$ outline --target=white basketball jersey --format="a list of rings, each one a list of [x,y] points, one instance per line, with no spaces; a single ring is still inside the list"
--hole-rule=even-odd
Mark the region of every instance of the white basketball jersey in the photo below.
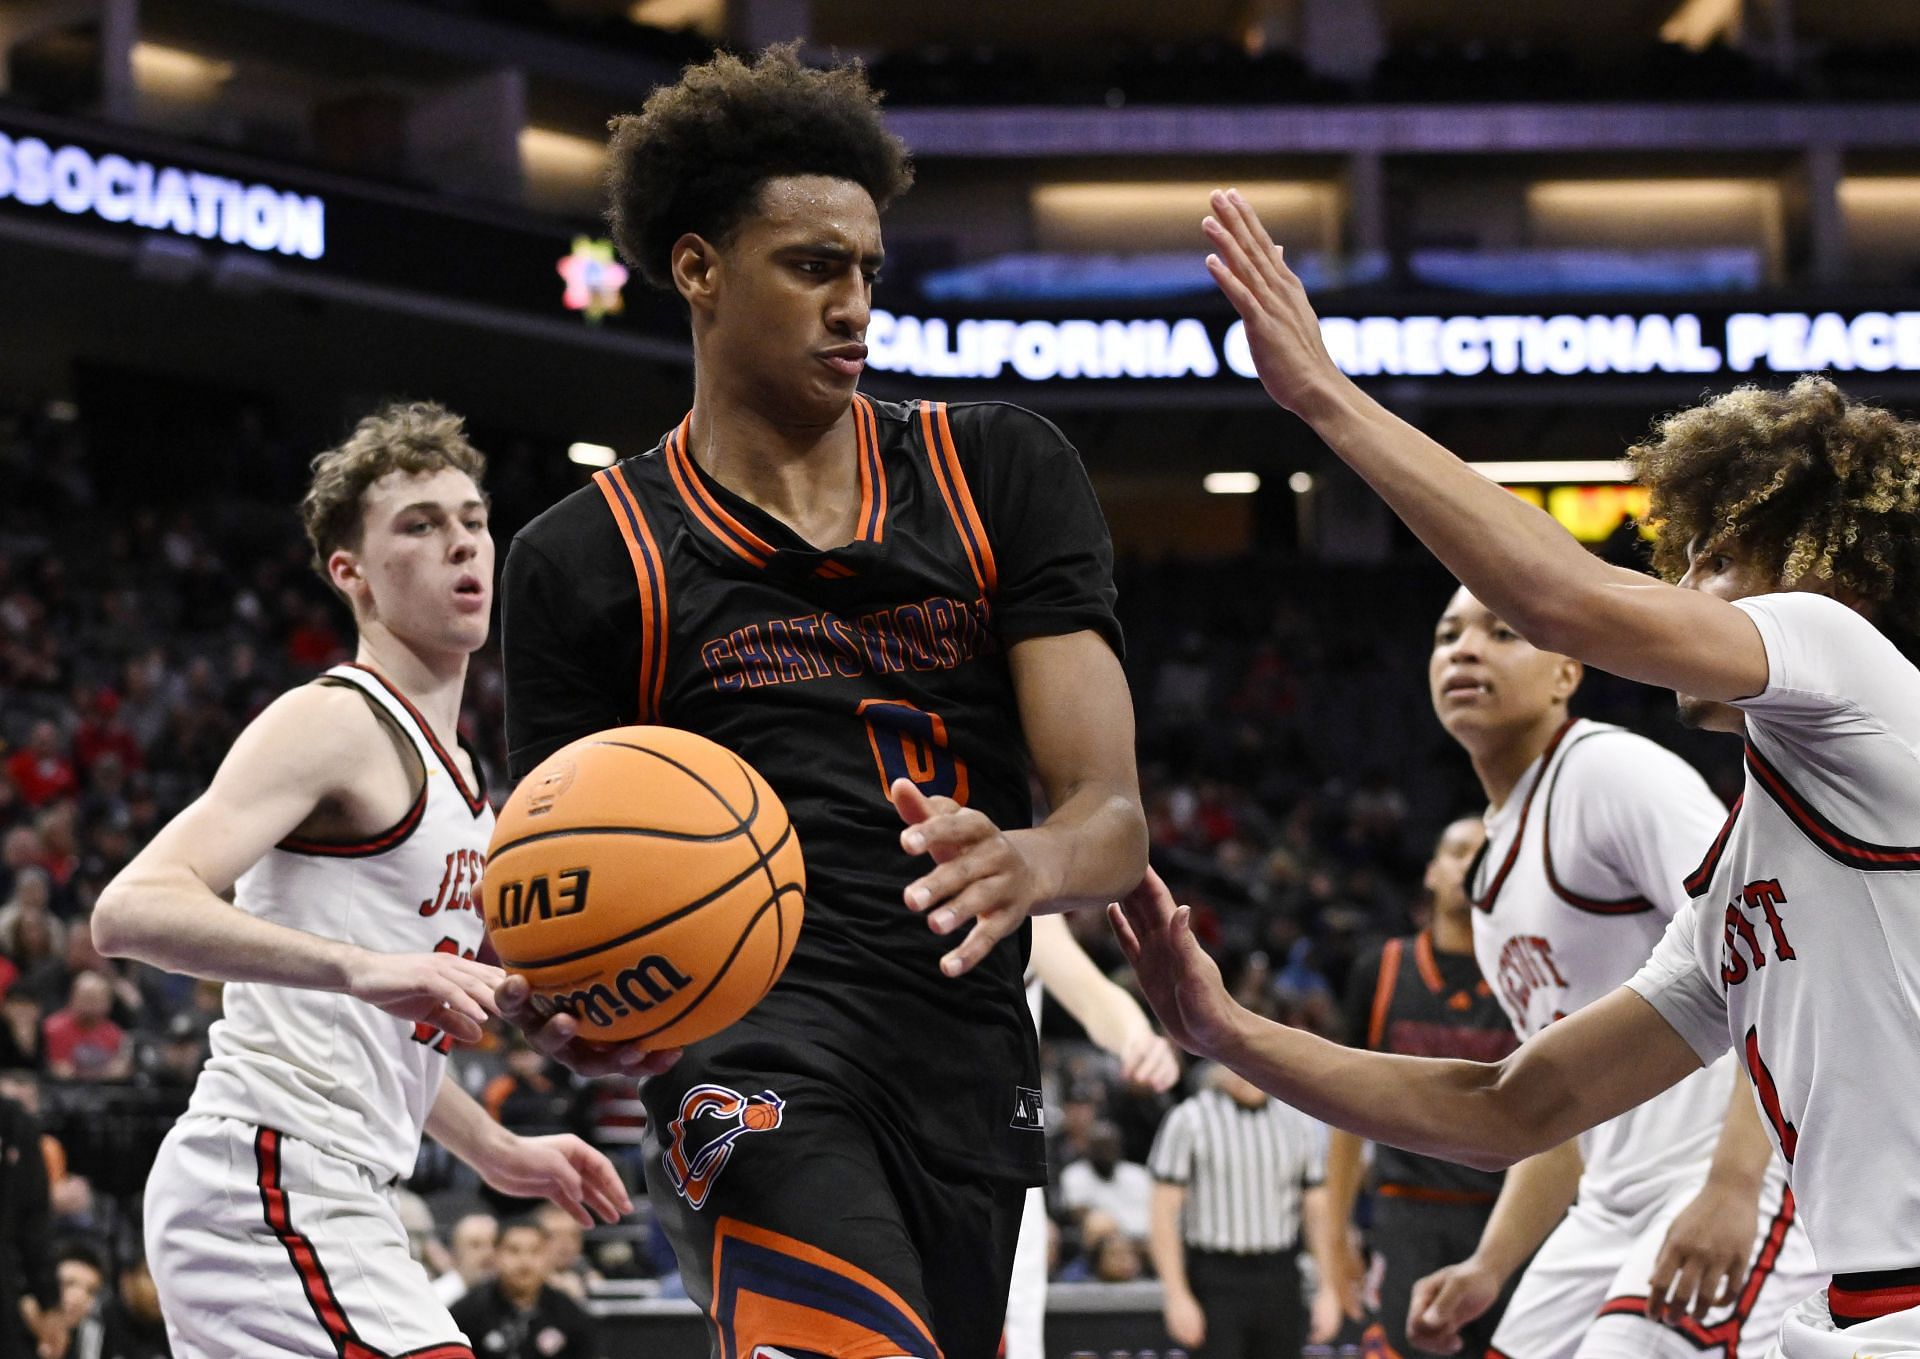
[[[1910,1269],[1920,1257],[1920,943],[1920,674],[1881,633],[1852,610],[1825,597],[1793,592],[1739,601],[1761,631],[1770,679],[1760,695],[1737,703],[1747,714],[1745,795],[1687,884],[1694,898],[1633,984],[1707,1061],[1731,1048],[1748,1069],[1764,1120],[1785,1160],[1820,1267],[1836,1274]]]
[[[235,982],[224,989],[224,1017],[210,1030],[211,1055],[193,1092],[189,1111],[266,1126],[394,1178],[411,1174],[428,1113],[438,1094],[451,1041],[437,1029],[392,1016],[345,994]],[[261,919],[384,953],[450,952],[473,958],[484,937],[479,886],[494,818],[486,799],[467,782],[413,705],[375,672],[354,664],[332,668],[322,680],[359,688],[411,739],[427,775],[419,798],[395,826],[356,845],[288,839],[262,857],[236,884],[236,905]]]
[[[1469,876],[1476,958],[1521,1040],[1620,987],[1642,967],[1686,897],[1681,881],[1720,826],[1725,811],[1693,768],[1660,745],[1623,729],[1582,719],[1568,722],[1499,808],[1487,814],[1487,844]],[[1721,1062],[1685,1080],[1656,1099],[1582,1135],[1582,1198],[1623,1213],[1638,1212],[1683,1179],[1701,1174],[1712,1157],[1731,1093],[1732,1062]]]

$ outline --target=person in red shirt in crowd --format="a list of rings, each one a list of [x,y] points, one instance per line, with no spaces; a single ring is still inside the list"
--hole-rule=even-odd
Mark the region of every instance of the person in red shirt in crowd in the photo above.
[[[78,790],[78,781],[72,760],[59,748],[59,728],[52,720],[40,720],[32,727],[28,743],[10,757],[7,763],[7,772],[26,807],[37,809],[57,799],[71,796]]]
[[[309,608],[301,622],[289,634],[286,644],[286,657],[297,669],[318,671],[346,658],[346,650],[339,633],[332,623],[327,605],[317,602]]]
[[[82,772],[90,773],[103,756],[118,755],[123,770],[134,771],[143,767],[144,759],[138,739],[120,715],[121,700],[117,692],[103,685],[93,691],[73,742],[74,758]]]
[[[114,996],[108,981],[96,973],[84,971],[74,978],[68,1007],[48,1017],[43,1027],[45,1059],[48,1073],[58,1079],[106,1081],[126,1080],[132,1073],[132,1052],[124,1032],[108,1018]]]

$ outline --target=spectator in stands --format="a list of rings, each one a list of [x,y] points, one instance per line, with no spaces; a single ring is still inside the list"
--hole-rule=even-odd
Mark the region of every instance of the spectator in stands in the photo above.
[[[1145,1268],[1141,1244],[1124,1232],[1115,1231],[1107,1234],[1100,1242],[1094,1259],[1092,1277],[1099,1282],[1108,1283],[1132,1282],[1143,1277]]]
[[[35,916],[44,924],[54,949],[63,953],[66,945],[66,925],[52,916],[52,879],[44,869],[34,865],[19,870],[15,877],[12,895],[0,909],[0,950],[19,961],[19,931],[24,917]]]
[[[104,1313],[103,1341],[99,1359],[171,1359],[171,1351],[155,1285],[144,1256],[136,1255],[124,1264],[119,1275],[118,1296],[109,1301]]]
[[[111,687],[99,686],[88,696],[84,716],[76,729],[73,744],[74,757],[82,776],[92,783],[97,781],[99,763],[106,758],[115,758],[123,772],[136,770],[142,767],[143,755],[140,743],[120,712],[120,696]]]
[[[72,796],[78,789],[78,780],[72,760],[62,751],[59,725],[50,720],[43,719],[34,723],[26,744],[8,759],[7,768],[9,778],[27,807],[38,809],[60,798]]]
[[[170,1017],[160,1038],[152,1045],[144,1066],[151,1080],[158,1087],[185,1091],[191,1089],[208,1056],[206,1032],[191,1014],[177,1013]]]
[[[462,1297],[491,1278],[494,1270],[494,1256],[500,1230],[498,1220],[489,1213],[472,1213],[457,1220],[449,1234],[449,1249],[453,1266],[434,1280],[434,1290],[443,1303],[450,1308]]]
[[[109,982],[96,972],[82,972],[73,979],[69,1005],[47,1018],[43,1028],[47,1074],[61,1080],[124,1081],[132,1075],[132,1051],[124,1031],[109,1018],[114,998]]]
[[[547,1283],[577,1299],[584,1299],[591,1286],[603,1281],[584,1254],[584,1229],[566,1210],[551,1202],[543,1202],[534,1210],[533,1219],[546,1238],[548,1266]]]
[[[542,1136],[565,1132],[587,1137],[585,1090],[533,1048],[516,1029],[507,1041],[506,1070],[492,1079],[482,1091],[481,1103],[504,1128],[523,1136]],[[482,1184],[481,1195],[501,1216],[518,1216],[537,1209],[542,1200],[515,1198]]]
[[[0,897],[11,897],[15,890],[19,874],[26,869],[41,867],[42,848],[38,833],[29,825],[22,824],[11,827],[0,841]],[[12,785],[9,779],[5,785],[10,789]]]
[[[0,943],[10,954],[21,975],[10,991],[26,993],[38,1003],[43,1013],[58,1005],[68,992],[70,981],[64,958],[64,925],[45,912],[27,912],[20,916],[13,927],[11,939]]]
[[[42,1065],[42,1045],[41,1028],[43,1012],[38,1001],[30,991],[16,986],[0,999],[0,1071],[17,1069],[38,1070]]]
[[[102,1254],[92,1245],[79,1241],[68,1241],[57,1250],[56,1265],[60,1312],[73,1338],[74,1348],[84,1355],[100,1354],[101,1314],[106,1277],[106,1266]]]
[[[1066,1166],[1059,1174],[1060,1202],[1069,1214],[1078,1219],[1094,1209],[1111,1217],[1121,1235],[1142,1243],[1149,1233],[1153,1180],[1144,1166],[1122,1159],[1120,1132],[1111,1122],[1101,1121],[1094,1126],[1089,1140],[1087,1156]]]
[[[66,1351],[67,1331],[60,1305],[60,1291],[49,1239],[48,1171],[40,1147],[40,1131],[36,1118],[19,1103],[0,1092],[0,1359],[33,1359],[41,1345],[56,1359]]]
[[[509,1220],[501,1226],[495,1253],[495,1277],[492,1283],[473,1289],[450,1310],[481,1359],[597,1359],[601,1352],[594,1322],[578,1304],[550,1282],[551,1243],[545,1230],[535,1218]]]

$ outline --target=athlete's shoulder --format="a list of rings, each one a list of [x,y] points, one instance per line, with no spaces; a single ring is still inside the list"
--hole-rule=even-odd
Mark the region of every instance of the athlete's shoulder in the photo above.
[[[528,522],[513,538],[513,547],[528,546],[556,561],[564,561],[580,546],[607,543],[619,545],[620,535],[612,504],[597,478],[569,493]],[[664,464],[656,450],[625,460],[602,475],[619,477],[619,485],[643,505],[654,499],[656,475],[663,472]]]
[[[1683,757],[1650,738],[1623,727],[1580,718],[1569,731],[1561,761],[1563,777],[1558,781],[1563,788],[1591,787],[1597,790],[1660,789],[1697,790],[1709,796],[1703,777]]]
[[[306,785],[321,789],[344,786],[392,747],[370,697],[350,682],[321,678],[285,692],[265,707],[241,733],[220,772],[229,783],[238,780],[251,784],[266,780],[285,785]]]
[[[1073,453],[1073,445],[1056,424],[1035,412],[1012,403],[997,401],[979,401],[950,404],[945,410],[962,458],[989,463]]]

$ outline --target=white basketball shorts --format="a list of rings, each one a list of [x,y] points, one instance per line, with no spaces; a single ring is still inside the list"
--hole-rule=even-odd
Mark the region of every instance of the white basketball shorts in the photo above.
[[[474,1359],[469,1343],[436,1296],[424,1268],[410,1256],[404,1227],[375,1172],[268,1129],[229,1119],[189,1115],[167,1135],[151,1172],[145,1198],[145,1245],[176,1359],[226,1359],[272,1355],[327,1359]]]
[[[1786,1312],[1827,1280],[1815,1267],[1804,1230],[1795,1226],[1792,1198],[1777,1174],[1770,1176],[1760,1201],[1760,1232],[1746,1282],[1732,1303],[1710,1312],[1704,1324],[1689,1318],[1677,1328],[1652,1321],[1645,1313],[1649,1280],[1671,1222],[1697,1195],[1702,1181],[1690,1178],[1637,1214],[1623,1215],[1578,1201],[1533,1258],[1497,1330],[1489,1354],[1496,1359],[1700,1359],[1704,1352],[1750,1359],[1763,1359],[1776,1342]]]
[[[1036,1186],[1028,1190],[1017,1242],[1004,1327],[1004,1359],[1042,1359],[1044,1318],[1047,1293],[1047,1216],[1044,1191]]]

